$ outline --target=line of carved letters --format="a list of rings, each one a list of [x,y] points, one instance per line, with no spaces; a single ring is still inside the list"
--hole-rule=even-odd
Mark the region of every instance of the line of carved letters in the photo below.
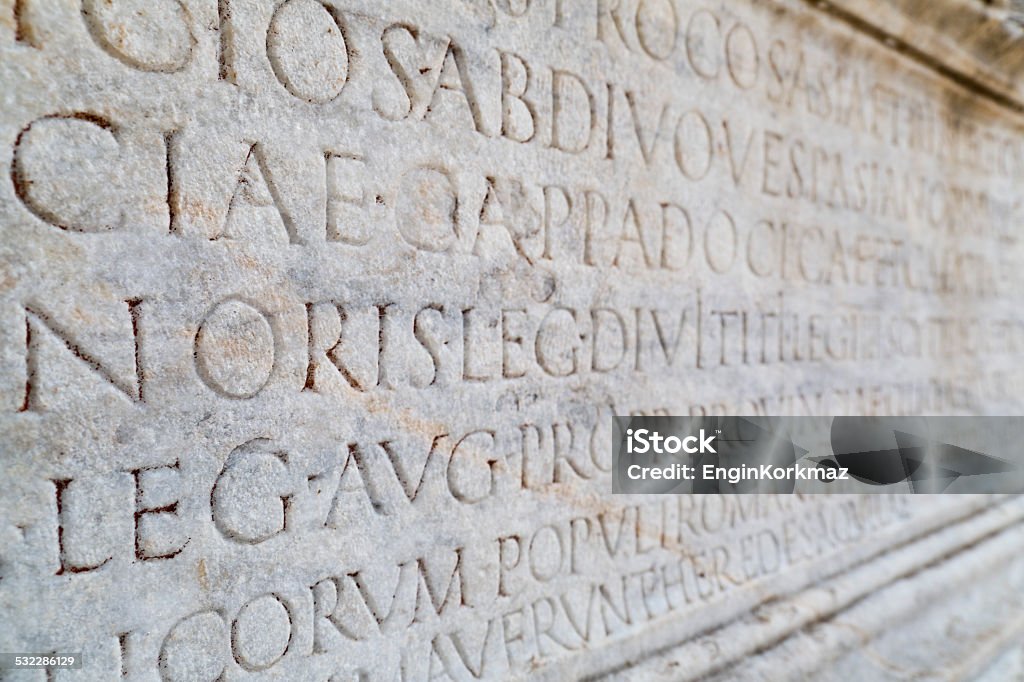
[[[769,200],[808,201],[829,215],[851,213],[868,217],[869,228],[845,228],[829,218],[816,225],[795,223],[780,209],[743,210],[727,204],[697,206],[666,193],[661,201],[612,193],[599,187],[459,171],[429,162],[402,169],[379,168],[368,150],[317,149],[307,176],[290,180],[277,171],[273,143],[242,139],[225,146],[221,177],[200,178],[200,185],[218,188],[212,222],[193,216],[195,203],[210,204],[177,188],[194,139],[190,130],[151,130],[152,149],[141,155],[157,164],[165,187],[165,237],[208,240],[277,239],[296,246],[336,243],[355,250],[378,242],[391,228],[409,249],[446,255],[491,256],[502,250],[537,267],[562,263],[627,271],[676,272],[707,278],[744,276],[776,282],[864,288],[892,287],[922,294],[957,294],[986,298],[1013,290],[1017,270],[1006,256],[1015,239],[1007,230],[1020,209],[981,189],[893,165],[894,161],[844,158],[844,152],[727,115],[718,115],[610,82],[598,85],[567,69],[542,68],[511,52],[495,51],[497,87],[473,86],[463,50],[453,36],[430,36],[408,23],[386,24],[330,3],[290,0],[277,6],[267,20],[266,66],[288,93],[302,100],[276,52],[274,35],[294,35],[276,24],[300,20],[302,3],[310,4],[337,40],[342,63],[338,92],[327,98],[304,97],[317,106],[335,100],[358,74],[351,54],[371,51],[356,39],[376,39],[374,47],[408,107],[397,114],[380,104],[385,96],[374,91],[373,108],[387,121],[426,116],[437,98],[461,102],[473,116],[475,133],[522,142],[545,137],[546,147],[567,154],[587,154],[609,163],[669,169],[685,182],[700,182],[717,164],[737,189]],[[1023,157],[1018,141],[971,121],[947,119],[934,105],[881,83],[868,83],[862,69],[810,71],[802,51],[782,39],[767,42],[742,22],[699,7],[686,14],[674,3],[598,1],[582,29],[612,54],[623,48],[662,62],[681,49],[695,77],[746,91],[762,82],[767,100],[799,112],[794,92],[803,90],[807,111],[913,154],[934,155],[1000,177],[1019,177]],[[77,179],[35,177],[44,139],[84,137],[114,150],[116,163],[135,164],[119,152],[123,125],[94,112],[51,113],[26,123],[12,148],[11,179],[23,207],[50,228],[83,233],[130,230],[131,207],[111,205],[97,224],[70,222],[47,198]],[[818,349],[771,351],[765,316],[785,315],[751,301],[710,312],[720,316],[719,350],[705,358],[698,348],[694,365],[862,359],[847,337]],[[137,364],[135,378],[117,377],[75,340],[73,332],[33,302],[26,302],[26,387],[17,409],[32,410],[33,344],[46,327],[127,397],[143,400],[145,369]],[[128,54],[105,34],[104,9],[87,1],[81,11],[90,36],[125,68],[174,76],[199,57],[189,11],[169,1],[187,39],[179,59],[149,64]],[[531,353],[544,374],[561,377],[582,371],[577,346],[587,345],[585,330],[577,341],[546,343],[539,332]],[[224,0],[218,7],[218,78],[232,87],[246,87],[233,65],[236,10]],[[577,16],[557,3],[482,3],[495,21],[516,21],[534,12],[547,12],[558,29]],[[633,338],[636,369],[641,369],[643,310],[605,310],[624,356]],[[434,364],[408,382],[432,384],[441,371],[425,330],[432,313],[424,307],[413,315],[413,332]],[[27,49],[40,49],[30,0],[16,3],[17,41]],[[200,358],[197,369],[207,386],[229,397],[252,397],[259,387],[228,388]],[[474,374],[469,350],[464,351],[463,378],[524,377],[531,363]],[[981,322],[978,333],[1014,348],[1013,321]],[[926,356],[921,319],[901,325],[912,330],[900,354]],[[676,351],[662,314],[649,311],[670,367]],[[358,378],[341,368],[348,383],[362,391],[382,378]],[[670,18],[674,31],[650,33],[654,15]],[[602,311],[566,310],[570,326]],[[591,370],[623,365],[592,353]],[[571,144],[568,121],[591,123]],[[315,197],[319,209],[293,205],[296,195]],[[486,107],[474,98],[494,92],[501,106]],[[451,316],[456,305],[436,303],[436,317]],[[729,342],[728,315],[744,330]],[[464,340],[474,311],[462,309]],[[306,388],[323,364],[311,360]],[[550,89],[546,97],[530,91],[543,81]],[[600,330],[595,321],[590,337],[595,351]],[[307,305],[311,318],[322,306],[314,302]],[[380,317],[387,317],[390,304],[380,303]],[[135,297],[131,314],[146,306]],[[500,110],[500,123],[483,119]]]

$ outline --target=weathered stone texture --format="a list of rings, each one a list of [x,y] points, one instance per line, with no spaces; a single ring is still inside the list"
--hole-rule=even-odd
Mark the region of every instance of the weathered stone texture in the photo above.
[[[1023,139],[1016,87],[943,64],[941,51],[907,56],[879,41],[880,28],[794,0],[436,0],[286,0],[5,0],[0,14],[0,651],[83,652],[86,666],[53,680],[387,680],[618,677],[624,679],[905,679],[915,673],[1002,680],[1021,668],[1021,501],[965,496],[611,496],[609,417],[616,414],[1020,414]]]

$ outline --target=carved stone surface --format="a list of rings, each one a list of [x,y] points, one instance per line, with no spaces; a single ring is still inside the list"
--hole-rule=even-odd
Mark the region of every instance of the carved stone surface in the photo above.
[[[611,414],[1021,414],[1021,224],[1024,140],[1011,77],[1000,84],[933,50],[908,55],[885,44],[887,25],[857,18],[877,3],[833,3],[830,12],[796,0],[388,0],[4,0],[0,11],[0,652],[81,652],[85,666],[47,679],[137,680],[716,679],[906,679],[918,674],[1001,680],[1021,669],[1021,500],[995,496],[611,496]],[[9,679],[44,679],[42,671],[17,671]]]

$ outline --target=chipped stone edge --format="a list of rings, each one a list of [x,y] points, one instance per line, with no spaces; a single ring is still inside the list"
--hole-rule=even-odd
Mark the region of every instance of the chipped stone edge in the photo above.
[[[809,564],[795,568],[782,582],[764,586],[765,591],[740,593],[727,604],[714,605],[708,619],[694,619],[691,612],[674,613],[649,623],[644,630],[590,652],[590,656],[553,663],[546,671],[538,671],[538,679],[551,680],[574,679],[596,680],[636,672],[666,659],[686,660],[686,667],[680,668],[678,680],[692,680],[722,672],[756,652],[773,648],[812,624],[834,617],[865,597],[926,568],[960,554],[1024,520],[1024,496],[1010,496],[989,507],[992,498],[971,496],[971,502],[945,513],[932,516],[922,525],[899,528],[859,547],[849,548],[831,567]]]
[[[1015,83],[1010,75],[993,68],[952,40],[931,24],[914,17],[909,17],[898,9],[883,2],[865,2],[861,0],[803,0],[811,7],[849,25],[858,33],[875,39],[887,48],[904,55],[975,93],[1017,113],[1024,113],[1024,80]],[[974,11],[980,22],[993,21],[992,17],[980,5]],[[949,0],[933,0],[945,4]]]
[[[982,535],[950,555],[941,555],[891,582],[852,600],[847,607],[823,616],[812,613],[812,621],[776,645],[761,648],[761,656],[745,658],[726,665],[709,682],[743,679],[778,679],[778,670],[786,671],[782,679],[792,680],[816,679],[837,660],[870,644],[894,628],[912,627],[924,604],[956,602],[956,589],[972,585],[986,585],[989,590],[997,589],[998,580],[992,577],[992,566],[1007,566],[1020,559],[1019,548],[1024,537],[1024,526],[1013,524]],[[953,667],[944,669],[943,679],[972,680],[1004,652],[1019,642],[1024,631],[1024,616],[988,623],[984,630],[971,629],[958,636],[969,650]],[[828,586],[828,590],[846,590],[848,580],[857,578],[852,574]]]

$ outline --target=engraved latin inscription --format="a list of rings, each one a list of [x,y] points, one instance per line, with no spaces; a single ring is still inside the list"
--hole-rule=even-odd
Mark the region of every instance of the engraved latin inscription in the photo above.
[[[885,603],[938,603],[913,591],[955,554],[977,550],[1011,520],[1012,501],[958,496],[750,495],[612,495],[611,416],[1014,414],[1020,411],[1024,322],[1019,310],[1024,129],[1020,113],[802,1],[498,0],[75,1],[14,0],[0,10],[0,428],[0,651],[82,651],[82,679],[249,680],[583,679],[686,650],[693,671],[727,671],[737,658],[783,646],[790,630],[822,632],[890,586],[909,591]],[[921,540],[935,555],[922,565],[907,554]]]

